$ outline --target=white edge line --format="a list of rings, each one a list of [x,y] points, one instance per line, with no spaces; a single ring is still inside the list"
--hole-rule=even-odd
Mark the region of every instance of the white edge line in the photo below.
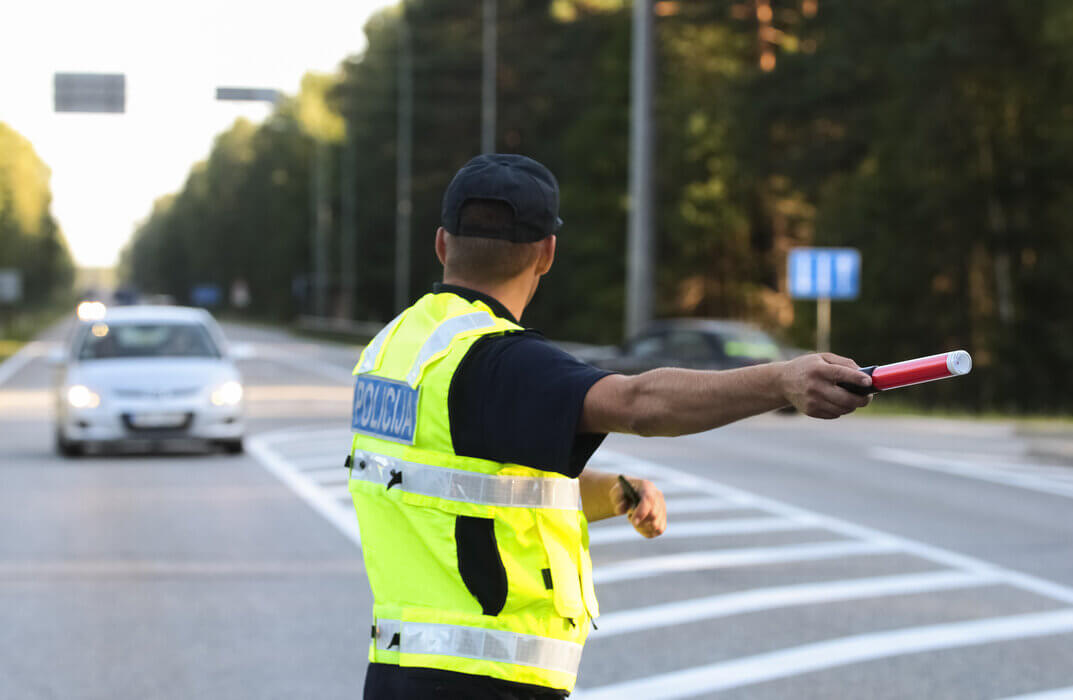
[[[902,552],[954,568],[998,576],[1006,583],[1062,602],[1073,604],[1073,588],[1020,572],[1009,569],[975,558],[825,515],[803,509],[778,501],[746,492],[682,471],[614,452],[605,452],[604,457],[615,455],[623,467],[637,466],[651,474],[692,482],[698,491],[722,498],[748,498],[753,506],[789,518],[812,518],[817,526],[850,537],[867,541],[884,543]]]
[[[266,446],[265,441],[261,436],[254,436],[246,439],[246,450],[263,466],[291,489],[311,507],[325,518],[357,546],[361,546],[360,532],[356,515],[341,505],[338,499],[332,496],[314,482],[303,476],[292,467],[289,463]]]
[[[610,700],[629,697],[660,699],[684,698],[877,659],[951,648],[972,646],[1005,641],[1073,632],[1073,608],[1054,611],[899,629],[844,637],[629,681],[578,693],[578,697],[587,700]]]
[[[991,585],[996,583],[995,578],[961,571],[941,571],[822,582],[753,589],[606,614],[599,617],[599,629],[591,633],[590,640],[655,628],[794,606],[846,601],[877,597],[913,594]]]
[[[0,364],[0,385],[2,385],[14,376],[33,360],[45,353],[46,344],[41,341],[34,341],[28,343]]]

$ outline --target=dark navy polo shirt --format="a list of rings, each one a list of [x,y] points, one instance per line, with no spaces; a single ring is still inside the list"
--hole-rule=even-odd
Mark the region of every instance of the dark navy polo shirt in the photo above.
[[[528,329],[519,332],[484,337],[473,344],[456,371],[449,390],[448,404],[452,443],[457,455],[517,464],[577,477],[607,434],[577,433],[585,396],[594,383],[611,373],[580,361],[551,343],[539,331]],[[452,285],[436,284],[434,293],[450,292],[471,301],[485,302],[497,316],[517,323],[512,314],[496,299],[476,291]]]

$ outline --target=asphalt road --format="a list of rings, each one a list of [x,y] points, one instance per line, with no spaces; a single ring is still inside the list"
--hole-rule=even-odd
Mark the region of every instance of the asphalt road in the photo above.
[[[878,419],[864,413],[834,422],[766,415],[710,433],[671,440],[611,436],[595,458],[593,467],[648,476],[665,490],[671,516],[666,536],[647,542],[618,520],[594,524],[591,537],[602,615],[586,649],[579,680],[578,698],[1073,698],[1073,468],[1035,453],[1035,444],[1002,423]],[[41,356],[53,334],[0,371],[0,698],[360,698],[370,617],[355,520],[345,492],[349,372],[356,350],[299,340],[269,330],[227,327],[232,339],[249,343],[254,355],[244,362],[251,436],[246,455],[232,457],[195,451],[61,459],[51,452],[50,369]]]

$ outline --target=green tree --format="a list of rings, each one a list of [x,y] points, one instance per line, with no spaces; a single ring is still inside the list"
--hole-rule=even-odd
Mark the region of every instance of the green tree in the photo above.
[[[4,123],[0,123],[0,268],[14,268],[22,272],[25,304],[34,305],[44,303],[55,293],[69,288],[73,280],[73,264],[64,238],[51,212],[50,170],[40,159],[28,141]]]

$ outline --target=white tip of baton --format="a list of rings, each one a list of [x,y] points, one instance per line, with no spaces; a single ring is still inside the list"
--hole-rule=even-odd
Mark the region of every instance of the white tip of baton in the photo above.
[[[966,351],[960,350],[949,352],[946,361],[947,367],[951,374],[956,376],[968,374],[972,368],[972,360],[970,354]]]

